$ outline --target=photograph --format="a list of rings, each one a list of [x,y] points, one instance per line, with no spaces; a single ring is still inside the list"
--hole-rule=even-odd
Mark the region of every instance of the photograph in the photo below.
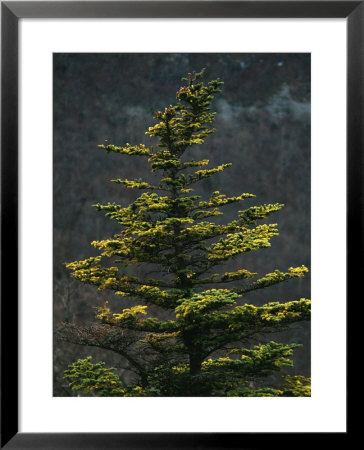
[[[60,53],[54,52],[53,63],[53,397],[311,397],[311,53]]]
[[[364,1],[251,1],[191,0],[39,1],[1,0],[1,84],[1,395],[0,448],[69,450],[96,449],[192,449],[269,448],[278,444],[281,449],[316,442],[344,444],[355,430],[350,423],[348,368],[350,331],[349,308],[362,272],[357,260],[361,256],[363,231]]]

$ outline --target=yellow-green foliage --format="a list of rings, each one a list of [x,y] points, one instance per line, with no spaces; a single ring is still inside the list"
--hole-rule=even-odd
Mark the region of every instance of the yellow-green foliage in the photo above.
[[[105,363],[101,362],[94,364],[92,362],[92,357],[90,356],[84,359],[81,359],[71,364],[63,377],[69,380],[69,385],[73,390],[78,391],[82,390],[88,393],[92,392],[102,397],[111,397],[116,396],[120,397],[137,396],[145,396],[146,392],[139,386],[132,386],[124,387],[119,377],[113,372],[116,368],[105,368]]]
[[[245,210],[239,211],[238,215],[242,223],[249,224],[256,224],[258,219],[263,219],[269,215],[282,209],[285,206],[282,204],[277,203],[273,204],[266,204],[258,206],[253,206]]]
[[[152,149],[148,148],[144,145],[142,144],[134,146],[132,146],[128,143],[126,143],[126,145],[122,147],[113,145],[100,145],[97,147],[104,149],[107,153],[112,152],[129,155],[149,155],[152,153]]]
[[[282,272],[277,269],[274,272],[266,274],[264,277],[260,278],[251,284],[248,288],[242,289],[238,292],[245,293],[254,290],[263,288],[268,287],[287,280],[294,278],[300,278],[304,276],[304,274],[308,272],[308,268],[303,265],[302,266],[293,268],[294,267],[290,267],[287,272]]]
[[[255,346],[251,349],[237,349],[231,350],[228,354],[230,355],[237,354],[241,357],[238,359],[233,359],[229,357],[218,358],[214,360],[213,359],[209,359],[202,364],[203,369],[207,371],[224,371],[235,370],[238,366],[240,371],[246,375],[246,376],[259,373],[259,376],[265,376],[273,371],[280,369],[286,366],[292,366],[292,361],[289,357],[293,354],[293,349],[299,347],[297,344],[284,345],[273,342],[268,343]]]
[[[120,322],[130,320],[130,319],[134,321],[138,318],[139,315],[146,315],[146,310],[147,306],[140,305],[130,308],[123,309],[121,313],[111,313],[111,310],[107,306],[107,304],[104,305],[106,306],[98,308],[99,313],[96,317],[102,320],[109,319],[111,318],[115,323]]]
[[[311,379],[301,376],[292,376],[286,375],[284,378],[285,381],[282,386],[278,389],[268,388],[254,389],[244,388],[240,387],[236,389],[233,389],[227,393],[228,396],[249,397],[311,397]]]
[[[273,302],[269,303],[260,307],[249,304],[245,304],[241,306],[237,306],[232,310],[216,316],[216,321],[225,320],[231,330],[235,331],[240,329],[245,330],[253,329],[259,325],[263,328],[265,326],[270,325],[274,327],[304,320],[309,320],[311,312],[311,304],[310,300],[304,299],[299,299],[301,300],[286,302],[285,303]]]
[[[215,189],[206,199],[194,194],[190,186],[228,170],[230,162],[210,168],[208,158],[195,159],[193,152],[196,144],[201,145],[215,130],[212,126],[215,116],[210,107],[214,95],[220,92],[222,81],[216,80],[204,83],[203,72],[188,75],[176,96],[178,102],[154,113],[155,122],[145,133],[158,142],[154,146],[125,144],[121,146],[106,144],[98,146],[106,151],[128,156],[146,156],[145,163],[149,165],[153,183],[140,179],[117,178],[112,181],[126,188],[147,190],[127,205],[97,203],[93,206],[120,226],[120,231],[111,237],[91,242],[100,255],[66,264],[77,280],[115,293],[122,306],[113,312],[107,302],[97,309],[97,319],[105,329],[119,330],[121,343],[124,329],[138,336],[133,346],[122,347],[122,354],[140,379],[140,384],[124,387],[116,375],[100,363],[93,365],[89,359],[75,362],[66,373],[73,389],[105,395],[158,395],[301,396],[309,396],[309,380],[299,376],[286,378],[286,385],[276,388],[263,385],[251,390],[247,383],[251,380],[259,381],[271,373],[292,365],[291,356],[296,344],[285,345],[272,342],[251,347],[249,339],[286,328],[289,324],[310,319],[310,301],[304,298],[294,301],[271,302],[259,307],[249,303],[245,296],[252,291],[304,276],[309,271],[305,266],[291,267],[285,272],[277,269],[262,275],[242,267],[226,271],[220,266],[234,258],[238,264],[243,253],[270,247],[272,238],[279,235],[276,223],[259,223],[283,208],[284,204],[276,203],[251,206],[237,212],[236,219],[226,223],[213,221],[215,217],[222,218],[224,206],[251,201],[255,194],[226,195]],[[134,266],[146,268],[138,273],[151,273],[155,276],[130,274]],[[124,297],[135,300],[135,305],[123,308]]]
[[[283,387],[284,391],[283,392],[283,396],[300,397],[311,397],[311,378],[307,378],[303,376],[292,376],[288,375],[284,377],[285,381]]]
[[[79,360],[70,365],[68,370],[65,371],[65,378],[70,380],[69,383],[73,390],[83,390],[86,392],[95,392],[102,396],[109,396],[122,395],[124,392],[121,382],[118,376],[113,373],[114,368],[105,368],[105,363],[101,362],[94,365],[91,361],[92,357],[88,357],[85,359]]]
[[[220,194],[220,192],[218,191],[214,191],[211,195],[210,199],[207,201],[200,201],[198,204],[198,208],[200,208],[204,209],[213,207],[222,206],[232,203],[241,201],[247,198],[251,198],[256,197],[252,194],[246,193],[242,193],[241,195],[233,197],[228,197],[224,194]]]
[[[158,187],[154,186],[147,182],[143,181],[139,179],[134,180],[122,179],[113,179],[112,182],[119,184],[123,184],[125,187],[133,189],[158,189]]]
[[[107,268],[102,266],[98,264],[101,260],[101,257],[96,257],[94,258],[89,258],[83,261],[79,261],[67,264],[66,267],[73,270],[73,277],[84,283],[92,284],[97,286],[101,289],[110,288],[116,283],[117,278],[118,268],[116,267],[111,267]],[[96,265],[93,266],[94,262]]]
[[[271,237],[278,235],[278,229],[276,228],[276,224],[272,224],[268,225],[264,224],[252,229],[245,229],[244,231],[236,233],[228,234],[226,238],[222,239],[217,243],[208,248],[209,254],[209,259],[214,260],[226,260],[236,255],[246,252],[263,248],[269,247],[271,246],[270,241]]]
[[[175,310],[177,318],[182,317],[188,317],[196,315],[198,317],[208,312],[209,311],[218,309],[224,306],[230,306],[235,304],[235,300],[238,296],[238,295],[225,289],[212,289],[196,294],[189,298],[183,300],[181,304]]]
[[[249,272],[248,270],[244,269],[240,269],[240,270],[233,272],[227,272],[221,276],[221,281],[231,281],[235,280],[248,279],[252,278],[258,274],[254,272]]]

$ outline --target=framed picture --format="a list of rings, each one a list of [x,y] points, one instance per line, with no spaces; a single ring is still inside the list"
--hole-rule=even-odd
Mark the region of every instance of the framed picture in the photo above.
[[[362,248],[362,184],[363,2],[248,2],[242,1],[24,2],[10,1],[1,3],[2,57],[2,240],[1,379],[2,383],[1,446],[5,448],[242,448],[254,447],[276,437],[287,444],[300,437],[335,434],[335,440],[348,438],[346,336],[347,305],[360,271],[353,258]],[[189,160],[185,152],[191,147],[197,150]],[[229,205],[222,221],[220,208]],[[105,214],[117,224],[109,226]],[[237,261],[244,252],[244,264]]]

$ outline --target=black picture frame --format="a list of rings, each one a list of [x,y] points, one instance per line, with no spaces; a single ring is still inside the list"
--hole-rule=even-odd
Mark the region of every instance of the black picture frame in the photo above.
[[[87,433],[18,433],[18,325],[16,319],[18,313],[17,298],[18,274],[16,269],[18,265],[18,48],[18,23],[21,18],[230,18],[345,18],[347,22],[347,226],[347,301],[354,296],[363,265],[356,260],[363,254],[363,192],[364,96],[364,1],[143,1],[53,1],[1,1],[1,241],[1,436],[1,448],[12,449],[145,449],[260,448],[271,447],[275,440],[274,433]],[[280,447],[284,447],[297,439],[296,433],[278,433]],[[340,444],[349,437],[349,413],[347,419],[347,432],[335,434],[335,443]],[[302,433],[299,438],[300,445],[310,443],[311,433]],[[322,433],[327,446],[327,434]],[[315,444],[320,433],[315,433]]]

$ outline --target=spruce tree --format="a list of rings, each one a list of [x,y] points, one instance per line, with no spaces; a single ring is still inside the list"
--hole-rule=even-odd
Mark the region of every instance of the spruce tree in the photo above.
[[[100,145],[100,149],[130,158],[144,158],[157,181],[152,182],[141,179],[118,178],[111,181],[125,188],[144,191],[128,206],[114,203],[93,205],[120,226],[120,232],[111,238],[92,242],[100,255],[67,264],[74,278],[103,290],[112,291],[120,300],[120,308],[113,311],[108,302],[97,308],[96,321],[90,326],[64,324],[59,337],[70,342],[98,347],[115,352],[128,361],[129,368],[135,373],[134,381],[126,385],[112,368],[106,368],[103,362],[92,363],[91,357],[74,362],[64,373],[72,389],[105,396],[310,396],[310,379],[302,376],[286,376],[279,386],[269,386],[270,375],[292,365],[292,353],[298,345],[278,343],[262,337],[310,318],[310,300],[302,298],[285,302],[269,302],[262,306],[255,306],[247,301],[250,292],[303,276],[308,270],[304,265],[261,275],[243,268],[228,272],[223,270],[224,264],[234,258],[239,264],[244,253],[270,247],[271,238],[278,235],[277,224],[264,221],[270,215],[282,209],[284,205],[277,203],[246,207],[237,212],[236,219],[228,223],[222,223],[223,207],[255,197],[250,192],[228,197],[216,190],[204,199],[194,193],[194,185],[228,169],[230,162],[208,169],[209,159],[196,160],[193,156],[195,146],[203,144],[206,138],[216,130],[212,126],[216,114],[210,108],[213,96],[220,92],[222,82],[218,79],[204,83],[203,70],[181,79],[185,84],[177,91],[177,103],[153,114],[156,122],[146,133],[157,145]],[[124,297],[135,300],[134,306],[125,309]],[[261,338],[261,344],[252,344],[252,338]]]

